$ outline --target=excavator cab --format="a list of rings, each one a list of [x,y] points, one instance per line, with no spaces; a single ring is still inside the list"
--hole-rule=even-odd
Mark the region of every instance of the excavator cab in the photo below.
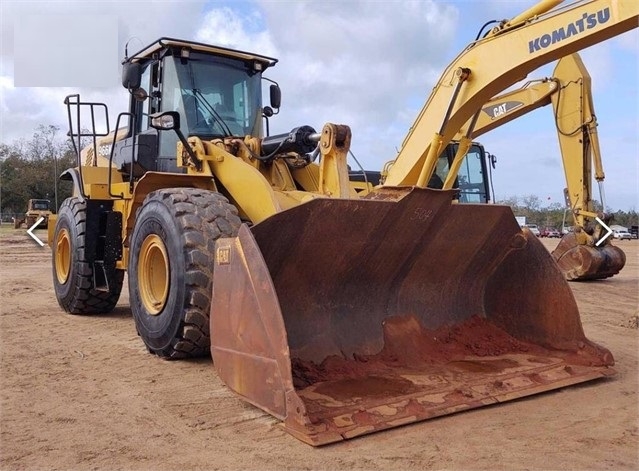
[[[452,188],[458,190],[457,199],[460,203],[487,203],[491,200],[490,196],[489,177],[489,161],[490,155],[485,151],[483,146],[477,142],[473,142],[468,151],[454,181]],[[434,171],[427,188],[442,189],[449,172],[455,156],[458,150],[459,143],[453,142],[446,147],[444,152],[439,157]]]
[[[453,184],[453,189],[457,190],[457,201],[464,203],[487,203],[491,201],[489,167],[494,164],[494,156],[486,151],[481,143],[473,142],[457,175]],[[439,156],[434,172],[429,181],[427,187],[434,189],[442,189],[459,146],[458,142],[450,142]],[[355,170],[349,171],[349,179],[362,196],[366,194],[383,182],[389,166],[393,164],[391,160],[382,172],[378,171]]]

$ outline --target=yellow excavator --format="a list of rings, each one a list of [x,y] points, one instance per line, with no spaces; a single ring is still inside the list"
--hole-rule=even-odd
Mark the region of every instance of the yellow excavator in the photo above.
[[[592,176],[594,166],[594,178],[598,183],[600,200],[605,208],[605,195],[603,187],[604,174],[597,132],[597,122],[594,110],[591,89],[591,78],[579,55],[574,53],[559,60],[551,77],[527,82],[520,88],[497,96],[482,106],[472,134],[474,139],[525,114],[552,103],[554,116],[567,186],[565,190],[567,204],[573,214],[574,228],[572,232],[564,236],[552,254],[568,280],[589,280],[606,278],[617,274],[625,264],[625,253],[619,248],[612,245],[610,238],[605,237],[607,232],[601,224],[597,223],[595,218],[599,217],[607,225],[611,218],[595,211],[592,196]],[[442,182],[447,176],[452,155],[441,154],[434,173],[435,181]],[[471,148],[469,156],[480,157]],[[468,171],[462,177],[462,181],[469,178]],[[464,136],[457,134],[457,141]],[[487,179],[484,171],[483,180]]]
[[[83,131],[80,116],[91,116],[93,123],[105,104],[82,101],[77,94],[65,99],[79,163],[60,177],[74,182],[74,196],[66,200],[49,226],[54,291],[62,309],[76,315],[111,311],[119,298],[125,270],[128,276],[130,305],[138,333],[149,351],[167,360],[211,353],[217,373],[227,386],[249,402],[282,419],[285,430],[311,445],[325,444],[437,416],[525,396],[614,374],[611,352],[585,338],[574,297],[560,270],[537,238],[519,228],[508,206],[455,204],[456,191],[426,188],[442,146],[449,142],[486,101],[542,65],[638,26],[639,3],[599,0],[551,10],[558,2],[543,2],[469,45],[444,73],[404,145],[413,150],[395,162],[384,185],[362,198],[351,188],[346,160],[351,138],[349,126],[327,123],[319,132],[307,125],[282,134],[264,135],[262,128],[279,108],[281,93],[277,84],[271,84],[271,106],[262,106],[260,90],[264,71],[277,63],[272,57],[165,37],[123,60],[123,84],[131,93],[129,110],[119,115],[114,132]],[[93,141],[86,149],[78,148],[83,136]],[[317,147],[322,157],[316,165],[310,157]],[[459,148],[472,142],[468,128]],[[446,180],[456,171],[457,155]]]

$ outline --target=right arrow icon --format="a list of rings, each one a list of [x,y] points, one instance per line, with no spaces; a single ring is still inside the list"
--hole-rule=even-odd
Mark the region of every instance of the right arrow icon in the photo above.
[[[604,228],[606,229],[607,233],[595,243],[596,246],[600,246],[613,232],[613,230],[604,223],[599,217],[595,217],[596,221]]]

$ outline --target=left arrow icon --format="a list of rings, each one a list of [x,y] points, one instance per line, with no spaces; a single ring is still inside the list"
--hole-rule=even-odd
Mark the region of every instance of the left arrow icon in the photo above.
[[[27,230],[27,234],[37,242],[40,246],[45,246],[44,242],[39,239],[32,231],[36,229],[44,220],[46,218],[42,217],[41,217]]]

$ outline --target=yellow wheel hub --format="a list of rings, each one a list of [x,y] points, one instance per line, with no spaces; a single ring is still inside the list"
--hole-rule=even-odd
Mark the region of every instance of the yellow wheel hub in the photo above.
[[[165,245],[159,236],[155,234],[151,234],[146,237],[141,246],[138,263],[138,287],[141,300],[147,312],[152,315],[157,315],[162,311],[168,299],[170,271],[169,261]]]
[[[67,229],[61,229],[58,236],[55,248],[55,271],[57,279],[60,284],[64,284],[67,282],[71,268],[71,246],[70,237]]]

